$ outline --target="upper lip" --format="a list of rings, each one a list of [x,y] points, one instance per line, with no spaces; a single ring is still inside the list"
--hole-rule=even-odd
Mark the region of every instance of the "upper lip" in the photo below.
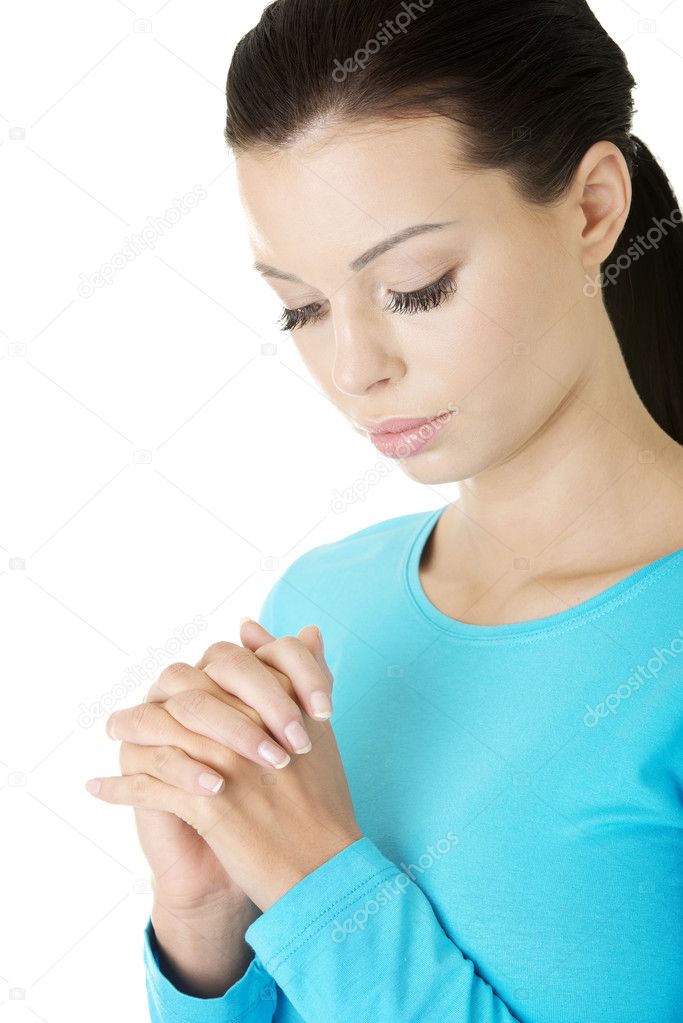
[[[438,413],[432,416],[420,418],[409,418],[395,417],[377,421],[360,421],[359,425],[371,435],[391,433],[399,433],[418,428],[444,415],[449,415],[448,410],[444,413]]]

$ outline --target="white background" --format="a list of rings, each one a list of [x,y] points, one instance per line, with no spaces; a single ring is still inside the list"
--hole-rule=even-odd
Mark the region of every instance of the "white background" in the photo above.
[[[235,43],[260,17],[263,3],[99,2],[7,0],[0,29],[0,173],[2,177],[0,348],[0,405],[2,416],[0,531],[0,610],[3,636],[0,723],[0,810],[2,814],[0,1021],[146,1020],[141,938],[151,904],[148,867],[136,841],[132,809],[99,802],[82,788],[91,776],[118,774],[118,745],[104,735],[104,715],[84,712],[131,677],[153,646],[158,668],[139,668],[136,683],[108,708],[136,705],[167,662],[196,661],[209,643],[222,637],[236,642],[239,617],[256,614],[277,575],[306,550],[392,516],[439,506],[457,495],[457,487],[421,487],[352,430],[310,380],[290,339],[275,326],[282,304],[253,270],[228,150],[223,140],[225,77]],[[683,192],[683,151],[680,134],[683,69],[683,0],[594,0],[595,13],[626,52],[639,85],[635,129],[665,166],[680,197]],[[83,287],[127,242],[199,185],[208,195],[91,295]],[[207,624],[187,642],[170,641],[199,614]],[[332,498],[349,487],[357,498],[341,511]]]

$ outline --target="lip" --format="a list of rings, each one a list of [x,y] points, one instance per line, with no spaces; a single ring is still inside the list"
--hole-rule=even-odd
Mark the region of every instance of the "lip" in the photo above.
[[[365,428],[368,432],[371,443],[383,454],[391,458],[404,459],[420,453],[432,443],[440,432],[445,428],[452,415],[452,410],[434,417],[425,419],[402,419],[396,418],[382,421],[378,424],[366,423]],[[412,424],[406,427],[406,423]]]
[[[371,435],[384,435],[402,433],[417,429],[425,425],[450,414],[448,411],[444,413],[439,413],[433,416],[420,418],[410,418],[398,417],[388,418],[377,422],[369,421],[360,422],[359,425]]]

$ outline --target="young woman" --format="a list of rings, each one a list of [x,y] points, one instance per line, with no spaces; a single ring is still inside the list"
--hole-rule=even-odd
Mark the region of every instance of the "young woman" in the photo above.
[[[666,175],[631,129],[633,80],[623,54],[582,0],[457,0],[395,4],[394,0],[277,0],[238,45],[229,70],[226,139],[234,153],[257,266],[286,307],[282,320],[315,382],[353,427],[418,483],[460,483],[458,501],[423,513],[399,515],[308,551],[292,563],[267,595],[260,622],[241,625],[240,644],[215,642],[197,664],[166,668],[142,705],[112,715],[113,737],[121,741],[122,777],[101,779],[100,799],[132,805],[154,880],[154,906],[144,935],[147,987],[153,1023],[366,1023],[674,1023],[683,1005],[683,331],[681,214]],[[293,753],[282,770],[267,770],[283,751]],[[334,715],[324,717],[334,678]]]

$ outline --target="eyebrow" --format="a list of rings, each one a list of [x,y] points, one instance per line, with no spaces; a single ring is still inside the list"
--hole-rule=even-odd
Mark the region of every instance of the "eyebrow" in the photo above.
[[[407,227],[378,243],[350,263],[348,268],[354,272],[358,272],[385,252],[409,238],[429,232],[439,230],[458,222],[454,221],[418,224]],[[254,269],[266,276],[298,283],[306,283],[300,277],[283,271],[257,260],[254,264]]]

